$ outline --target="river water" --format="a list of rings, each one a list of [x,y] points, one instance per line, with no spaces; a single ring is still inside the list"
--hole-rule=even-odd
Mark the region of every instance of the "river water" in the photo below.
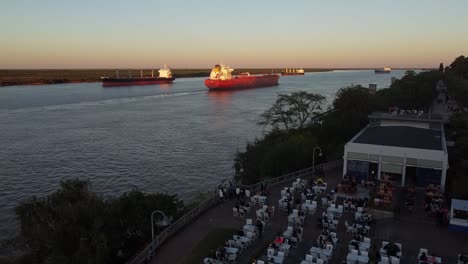
[[[361,84],[367,87],[369,83],[375,83],[380,88],[388,87],[392,76],[400,78],[405,71],[394,71],[390,74],[376,74],[372,71],[336,71],[319,73],[307,73],[303,76],[280,77],[280,86],[266,88],[226,92],[208,92],[203,83],[203,78],[193,78],[177,79],[172,85],[102,88],[100,83],[67,84],[35,86],[15,86],[0,88],[0,238],[14,234],[17,227],[14,207],[18,202],[34,195],[41,196],[56,190],[61,180],[75,177],[90,178],[94,190],[105,196],[113,196],[135,188],[150,192],[178,193],[183,197],[191,197],[197,192],[212,190],[222,179],[233,175],[232,162],[236,150],[242,150],[247,142],[261,136],[264,130],[257,124],[260,114],[274,102],[277,94],[303,90],[324,95],[330,103],[338,89],[353,84]]]

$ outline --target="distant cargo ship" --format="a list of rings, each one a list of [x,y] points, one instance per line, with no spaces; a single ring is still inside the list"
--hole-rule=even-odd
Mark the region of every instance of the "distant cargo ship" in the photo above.
[[[158,84],[166,84],[171,83],[176,79],[172,75],[171,69],[165,65],[159,71],[159,77],[154,77],[154,71],[152,71],[151,77],[143,77],[142,71],[140,71],[140,77],[119,77],[117,70],[116,77],[101,77],[103,87],[127,86],[147,85]]]
[[[288,69],[286,68],[285,70],[281,72],[281,75],[304,75],[304,69],[300,68],[302,69]]]
[[[234,75],[231,73],[235,70],[228,66],[220,64],[222,65],[215,65],[210,74],[210,78],[205,80],[205,85],[211,90],[227,90],[238,89],[253,88],[273,86],[278,85],[279,75],[274,74],[258,75],[252,75],[248,72],[242,73],[239,75]]]
[[[379,73],[389,73],[391,72],[391,68],[387,67],[386,67],[382,69],[375,69],[374,72],[378,74]]]

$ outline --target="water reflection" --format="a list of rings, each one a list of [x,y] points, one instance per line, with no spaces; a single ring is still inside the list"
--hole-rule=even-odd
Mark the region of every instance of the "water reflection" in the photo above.
[[[225,105],[223,106],[229,105],[230,102],[233,95],[236,91],[234,90],[232,91],[210,91],[207,93],[210,99],[210,101],[212,101],[219,105]]]

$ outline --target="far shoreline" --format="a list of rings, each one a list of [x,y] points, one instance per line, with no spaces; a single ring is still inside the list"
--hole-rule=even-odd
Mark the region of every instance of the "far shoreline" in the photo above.
[[[0,87],[15,86],[22,86],[33,85],[35,86],[57,84],[84,83],[100,82],[101,76],[115,76],[117,70],[113,69],[37,69],[33,70],[21,69],[14,69],[10,70],[4,69],[0,69]],[[211,69],[172,69],[175,78],[208,77]],[[280,74],[283,69],[277,68],[270,69],[264,68],[242,68],[236,70],[235,73],[238,74],[241,72],[249,72],[253,74],[272,74],[270,73]],[[338,70],[372,70],[375,68],[304,68],[305,72],[328,72]],[[119,69],[120,75],[140,76],[140,70],[125,70]],[[144,76],[151,76],[151,69],[142,69]],[[402,70],[402,68],[395,68],[395,70]],[[157,70],[153,71],[157,74]]]

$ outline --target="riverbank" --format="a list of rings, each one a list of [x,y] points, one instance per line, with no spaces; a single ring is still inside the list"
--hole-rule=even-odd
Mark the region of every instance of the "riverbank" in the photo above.
[[[113,69],[89,69],[84,70],[80,69],[61,70],[49,69],[45,69],[43,70],[0,70],[0,86],[27,85],[39,85],[52,84],[75,83],[98,82],[102,76],[115,76],[117,70]],[[208,77],[211,69],[174,69],[172,70],[174,77],[178,78],[199,77]],[[278,69],[237,69],[234,73],[249,72],[253,74],[280,73],[282,69],[276,68]],[[125,69],[121,69],[119,72],[121,76],[140,76],[140,69],[135,69],[129,70]],[[332,71],[335,69],[305,69],[306,72],[321,72]],[[151,76],[151,69],[143,69],[143,76]],[[157,74],[157,69],[155,69],[153,73]]]

